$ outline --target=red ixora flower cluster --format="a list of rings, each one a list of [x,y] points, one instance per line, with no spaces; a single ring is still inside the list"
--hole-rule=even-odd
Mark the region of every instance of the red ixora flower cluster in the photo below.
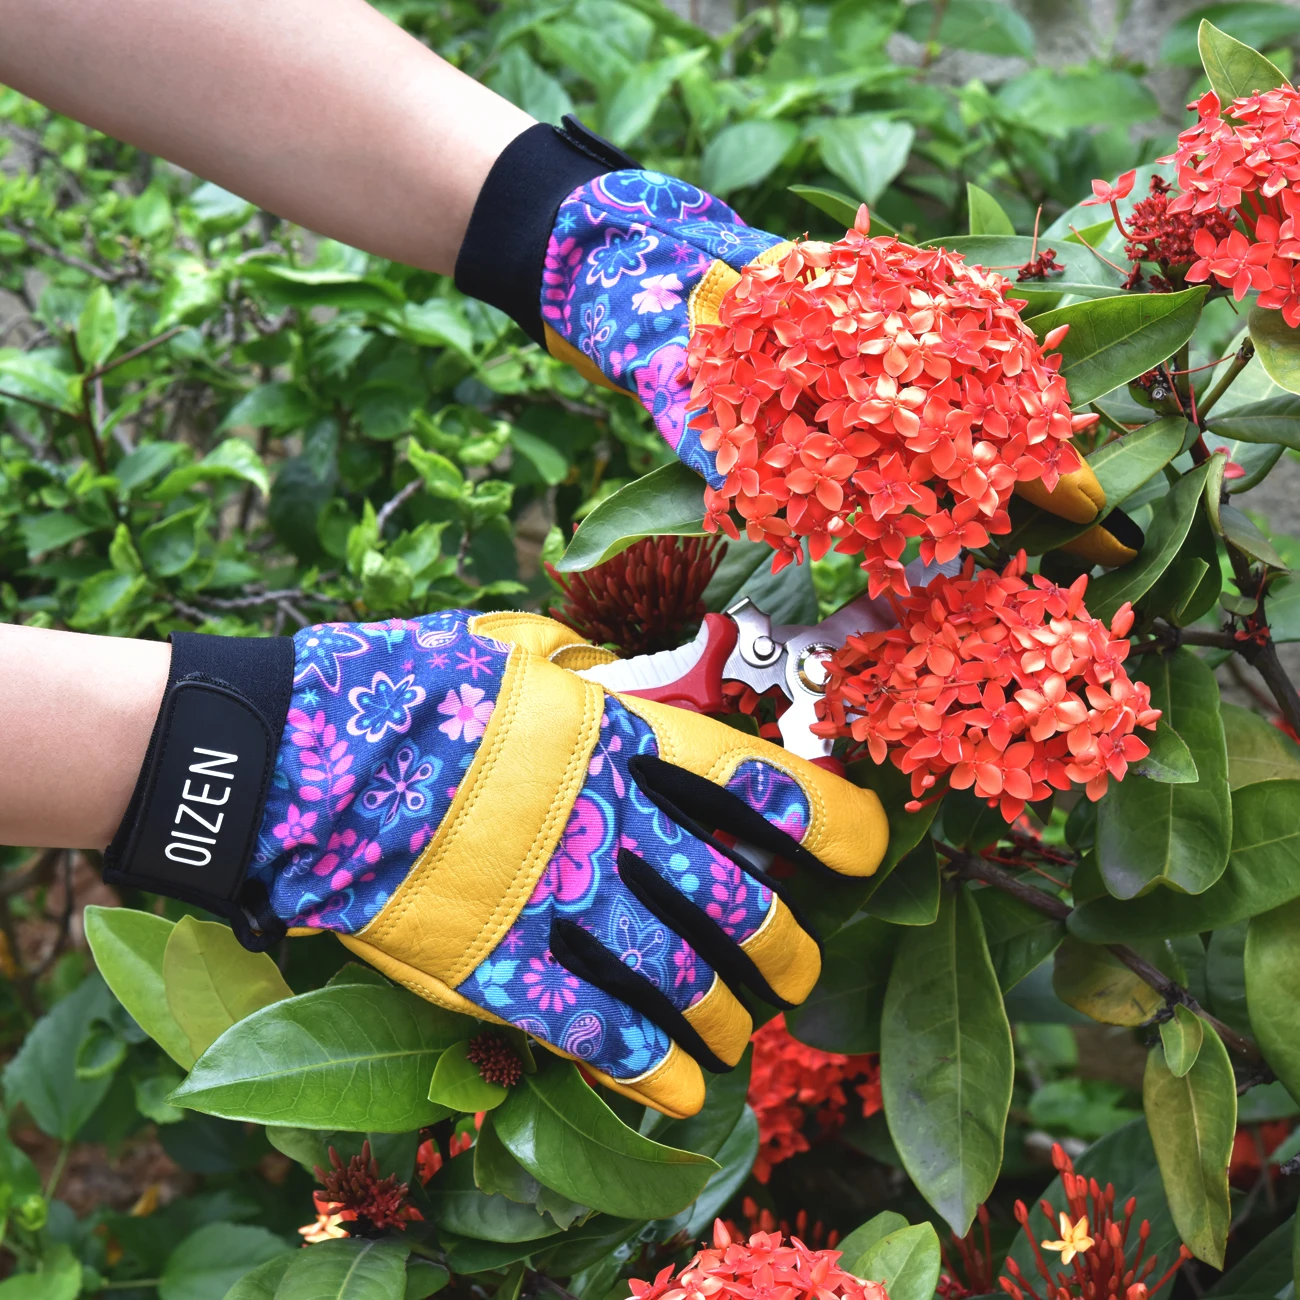
[[[784,1016],[780,1014],[756,1031],[752,1038],[754,1049],[748,1099],[759,1124],[760,1144],[753,1174],[762,1183],[768,1183],[773,1166],[811,1147],[804,1130],[808,1109],[813,1109],[822,1133],[831,1133],[843,1123],[848,1100],[844,1085],[860,1079],[855,1090],[862,1099],[862,1114],[869,1117],[882,1109],[878,1058],[874,1055],[852,1056],[822,1051],[799,1042],[786,1030]]]
[[[1195,105],[1198,123],[1180,134],[1174,156],[1182,192],[1170,205],[1170,212],[1208,213],[1217,209],[1239,217],[1250,237],[1235,228],[1219,239],[1208,228],[1197,233],[1195,247],[1199,260],[1186,272],[1188,281],[1218,280],[1240,299],[1249,289],[1259,290],[1258,306],[1281,311],[1288,326],[1300,326],[1300,135],[1300,93],[1289,86],[1235,99],[1223,113],[1217,93],[1207,92]]]
[[[314,1172],[325,1187],[314,1195],[318,1215],[332,1220],[333,1233],[324,1225],[326,1236],[345,1235],[364,1237],[377,1236],[390,1229],[404,1230],[408,1221],[422,1220],[421,1212],[408,1202],[408,1186],[393,1175],[381,1178],[379,1163],[372,1157],[369,1140],[363,1142],[361,1152],[344,1164],[333,1146],[328,1149],[331,1167],[326,1173],[317,1165]]]
[[[470,1040],[466,1053],[467,1059],[477,1067],[482,1080],[509,1088],[517,1084],[523,1072],[523,1064],[517,1052],[504,1035],[496,1031],[486,1030]]]
[[[1043,1256],[1038,1236],[1030,1227],[1030,1212],[1022,1201],[1016,1201],[1015,1215],[1032,1247],[1043,1288],[1042,1297],[1010,1255],[1005,1266],[1011,1277],[998,1278],[1002,1290],[1013,1300],[1144,1300],[1159,1291],[1193,1253],[1181,1245],[1177,1259],[1155,1283],[1148,1282],[1157,1262],[1155,1255],[1144,1258],[1150,1234],[1149,1220],[1141,1220],[1135,1254],[1128,1258],[1128,1239],[1136,1208],[1136,1197],[1124,1204],[1122,1220],[1115,1217],[1115,1187],[1108,1183],[1103,1191],[1097,1181],[1074,1173],[1073,1162],[1058,1143],[1052,1149],[1053,1163],[1061,1175],[1068,1210],[1058,1214],[1045,1199],[1039,1204],[1052,1236],[1061,1231],[1061,1240],[1041,1242],[1041,1246],[1059,1252],[1066,1267],[1053,1274]]]
[[[946,778],[952,788],[973,789],[1012,822],[1029,802],[1079,781],[1092,801],[1101,798],[1110,777],[1122,779],[1129,763],[1146,756],[1149,748],[1132,733],[1137,726],[1152,728],[1161,714],[1150,707],[1150,688],[1130,680],[1123,666],[1133,614],[1125,603],[1107,626],[1089,615],[1083,603],[1086,575],[1064,589],[1037,574],[1025,581],[1026,555],[1022,550],[1003,572],[975,570],[969,558],[959,577],[937,577],[923,590],[893,602],[900,621],[895,629],[852,637],[830,661],[819,735],[848,736],[867,747],[877,765],[889,758],[910,777],[915,800]]]
[[[1069,441],[1074,431],[1095,423],[1096,415],[1072,416],[1058,357],[1044,354],[1064,338],[1064,327],[1040,343],[1018,315],[1019,302],[1003,298],[1010,282],[943,249],[914,247],[887,236],[869,237],[869,216],[864,204],[853,229],[836,243],[799,242],[774,265],[749,264],[720,305],[719,322],[697,327],[688,349],[697,429],[726,481],[706,491],[706,530],[739,536],[730,509],[742,515],[750,540],[765,540],[777,551],[773,570],[802,557],[802,538],[815,560],[831,549],[862,556],[871,594],[908,591],[901,555],[909,538],[921,538],[921,556],[943,560],[1011,529],[1005,503],[1017,481],[1042,480],[1050,489],[1080,462]]]
[[[839,1251],[811,1249],[795,1236],[786,1244],[780,1233],[756,1232],[746,1240],[735,1240],[722,1220],[714,1220],[713,1247],[701,1250],[679,1273],[669,1264],[657,1275],[653,1283],[630,1279],[632,1300],[750,1300],[759,1295],[779,1300],[889,1300],[881,1284],[860,1279],[838,1268]]]

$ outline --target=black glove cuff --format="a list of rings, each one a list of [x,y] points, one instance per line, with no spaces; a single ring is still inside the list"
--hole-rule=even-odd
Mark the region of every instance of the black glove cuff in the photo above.
[[[106,883],[146,889],[194,904],[226,918],[245,947],[262,951],[285,935],[285,926],[272,914],[264,887],[246,879],[291,699],[295,647],[291,638],[243,638],[174,633],[168,683],[140,775],[123,820],[104,855]]]
[[[609,171],[639,167],[637,162],[566,114],[562,128],[539,122],[516,137],[496,160],[478,196],[455,266],[455,284],[462,292],[507,312],[537,343],[545,346],[540,307],[542,276],[546,250],[559,207],[566,197],[581,185]]]

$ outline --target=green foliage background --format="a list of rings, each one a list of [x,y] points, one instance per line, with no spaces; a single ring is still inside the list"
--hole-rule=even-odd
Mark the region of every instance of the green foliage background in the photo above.
[[[78,947],[17,969],[2,990],[9,1116],[62,1145],[120,1144],[154,1124],[167,1154],[194,1177],[194,1193],[144,1218],[101,1207],[79,1220],[58,1197],[63,1157],[43,1182],[19,1146],[0,1138],[0,1204],[10,1277],[0,1299],[61,1300],[100,1292],[190,1300],[328,1294],[415,1299],[445,1286],[511,1300],[554,1279],[580,1300],[622,1300],[628,1275],[651,1277],[748,1192],[786,1218],[802,1207],[842,1232],[887,1209],[843,1261],[906,1300],[929,1300],[938,1271],[937,1231],[965,1231],[979,1201],[991,1201],[998,1252],[1011,1245],[1010,1201],[1042,1191],[1048,1138],[1089,1148],[1081,1166],[1139,1201],[1164,1262],[1184,1239],[1199,1256],[1197,1289],[1236,1262],[1214,1294],[1274,1295],[1287,1289],[1294,1189],[1266,1174],[1230,1198],[1225,1172],[1234,1130],[1299,1116],[1300,752],[1257,712],[1221,703],[1211,669],[1232,651],[1214,640],[1266,609],[1275,641],[1300,640],[1300,607],[1287,570],[1300,542],[1260,530],[1221,493],[1222,458],[1193,467],[1186,418],[1130,395],[1128,381],[1171,356],[1192,365],[1242,354],[1243,323],[1220,293],[1130,298],[1070,235],[1101,215],[1077,206],[1090,178],[1150,164],[1169,148],[1142,67],[1115,54],[1063,70],[1038,61],[1032,26],[996,0],[863,0],[756,7],[715,38],[650,0],[560,0],[490,5],[389,1],[378,6],[466,70],[545,120],[572,111],[646,162],[725,194],[751,222],[785,234],[838,235],[862,198],[884,224],[1004,267],[1027,261],[1035,218],[1068,267],[1064,282],[1029,287],[1034,328],[1086,319],[1107,346],[1100,358],[1065,353],[1076,403],[1092,398],[1119,440],[1092,453],[1102,483],[1149,534],[1143,559],[1092,584],[1093,613],[1135,600],[1139,633],[1188,643],[1140,664],[1167,713],[1151,763],[1094,805],[1038,809],[1048,859],[1033,855],[976,801],[954,795],[917,817],[896,811],[891,858],[869,893],[808,899],[828,935],[825,977],[789,1027],[810,1046],[883,1055],[885,1111],[781,1167],[766,1188],[748,1178],[758,1134],[744,1095],[749,1066],[713,1082],[701,1117],[671,1123],[590,1088],[546,1054],[507,1097],[464,1068],[464,1043],[478,1029],[349,964],[329,939],[289,943],[277,962],[241,952],[223,929],[141,896],[86,917],[96,965]],[[145,638],[188,627],[240,635],[457,606],[538,605],[553,591],[538,569],[584,520],[571,566],[665,527],[664,502],[692,493],[637,404],[592,387],[447,281],[312,236],[172,168],[0,90],[0,283],[22,320],[5,322],[0,351],[0,619]],[[425,1221],[399,1237],[291,1250],[328,1143],[350,1155],[368,1132],[384,1171],[411,1178],[420,1131],[472,1133],[475,1110],[491,1111],[475,1146],[416,1194]],[[1249,326],[1257,351],[1203,427],[1247,471],[1230,492],[1258,483],[1300,439],[1300,343],[1257,312]],[[779,619],[812,619],[857,593],[858,571],[841,556],[769,578],[764,554],[735,546],[710,595],[716,608],[745,588]],[[1,849],[0,927],[12,947],[68,858]],[[1203,13],[1288,71],[1300,17],[1293,5],[1213,5]],[[1005,80],[945,85],[934,61],[947,49],[1020,57]],[[1065,577],[1060,521],[1022,510],[1013,540]],[[295,1102],[256,1063],[262,1034],[299,1045]],[[1160,60],[1195,67],[1198,14],[1165,34]],[[885,45],[899,31],[921,42],[921,67],[893,62]],[[857,769],[898,811],[905,797],[894,772]],[[1145,1087],[1109,1060],[1149,1044]],[[284,1182],[263,1176],[272,1150],[290,1158]],[[1221,42],[1218,68],[1258,68]],[[1017,888],[986,888],[993,856]],[[1256,1039],[1266,1065],[1223,1047]],[[332,1031],[343,1018],[366,1025],[363,1042]],[[213,983],[241,990],[236,1008],[211,997]],[[1148,313],[1137,345],[1120,344],[1137,313]],[[1203,397],[1233,362],[1195,379]]]

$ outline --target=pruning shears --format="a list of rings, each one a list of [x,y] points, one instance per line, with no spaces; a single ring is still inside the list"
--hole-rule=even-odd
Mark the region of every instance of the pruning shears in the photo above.
[[[831,753],[833,741],[813,734],[811,727],[818,720],[816,707],[825,692],[828,659],[852,636],[887,629],[898,622],[887,600],[863,594],[815,625],[777,624],[749,598],[742,598],[721,614],[708,613],[695,640],[679,648],[598,665],[579,674],[610,690],[698,712],[723,712],[727,707],[723,682],[739,682],[761,695],[775,687],[788,701],[777,722],[783,745],[790,752],[838,772],[843,770]],[[923,587],[939,575],[951,576],[960,570],[960,561],[926,565],[917,560],[905,569],[911,587]]]

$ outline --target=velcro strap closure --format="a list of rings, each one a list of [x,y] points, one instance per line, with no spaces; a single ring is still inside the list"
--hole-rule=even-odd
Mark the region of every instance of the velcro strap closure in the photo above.
[[[268,909],[265,891],[246,879],[291,698],[295,646],[290,638],[255,639],[178,633],[172,637],[173,654],[168,684],[141,774],[122,823],[105,854],[104,879],[110,884],[141,888],[193,903],[228,919],[244,946],[261,949],[283,936],[284,928]]]

